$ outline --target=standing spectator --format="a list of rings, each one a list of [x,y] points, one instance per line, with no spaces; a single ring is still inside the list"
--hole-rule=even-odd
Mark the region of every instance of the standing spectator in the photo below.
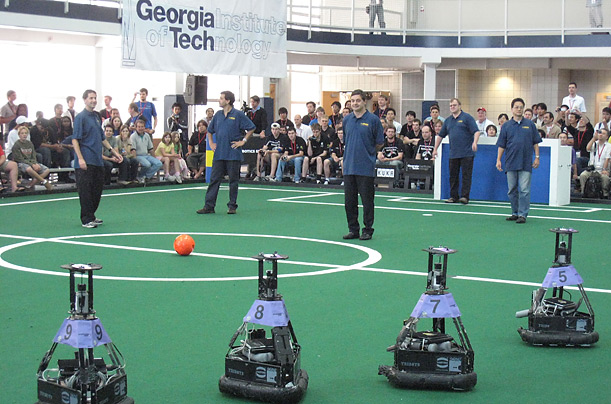
[[[70,118],[71,122],[74,122],[74,120],[76,116],[76,111],[74,110],[75,98],[74,96],[68,96],[66,99],[67,104],[67,108],[63,115],[64,116],[66,116]]]
[[[497,119],[498,121],[497,130],[498,128],[499,132],[503,124],[509,120],[509,118],[507,114],[503,113],[500,113]]]
[[[583,113],[587,112],[584,98],[576,94],[577,84],[574,82],[570,82],[568,87],[569,95],[563,98],[562,103],[568,106],[570,112],[579,112]]]
[[[343,164],[343,172],[345,187],[345,208],[349,232],[342,237],[346,239],[356,239],[367,240],[372,239],[374,218],[374,197],[375,189],[374,185],[376,148],[384,143],[383,129],[379,118],[366,110],[364,94],[363,90],[354,90],[351,95],[351,103],[353,112],[344,119],[343,123],[345,143],[345,150]],[[358,197],[360,193],[363,209],[363,221],[364,227],[359,237],[360,227],[358,217]]]
[[[395,127],[395,132],[398,137],[398,135],[402,127],[400,123],[396,121],[395,122],[396,116],[396,111],[392,108],[388,108],[386,119],[388,125],[391,126]]]
[[[193,133],[189,141],[187,157],[187,165],[193,174],[193,179],[197,179],[201,177],[206,167],[206,149],[207,129],[208,125],[206,120],[202,119],[197,124],[197,131]]]
[[[315,119],[316,119],[316,105],[317,104],[312,101],[310,101],[306,103],[307,113],[307,115],[303,116],[302,123],[309,126],[311,121]]]
[[[104,165],[102,157],[102,147],[111,148],[105,137],[101,127],[101,119],[99,115],[94,109],[97,104],[97,93],[89,89],[83,93],[85,108],[74,120],[74,130],[72,142],[76,156],[75,163],[75,172],[81,210],[80,216],[83,228],[95,228],[104,222],[97,218],[95,214],[100,203],[104,182]],[[114,149],[113,153],[117,158],[120,163],[124,158]]]
[[[537,128],[541,128],[544,124],[543,119],[546,112],[547,114],[547,106],[545,103],[541,102],[542,103],[537,104],[537,117],[536,121],[533,121],[537,127]]]
[[[586,6],[589,10],[589,19],[591,28],[602,28],[603,26],[602,2],[603,0],[586,0]]]
[[[308,141],[308,140],[313,134],[311,129],[310,126],[302,122],[302,117],[299,115],[295,115],[294,119],[295,123],[295,127],[297,136],[301,138],[306,142]]]
[[[211,148],[214,152],[212,172],[210,182],[206,194],[204,207],[196,212],[200,214],[207,214],[214,213],[220,183],[225,175],[229,175],[229,191],[228,214],[235,214],[238,207],[237,203],[238,189],[242,156],[242,147],[255,130],[255,124],[242,113],[234,108],[235,96],[231,91],[223,91],[220,96],[219,104],[222,109],[216,113],[208,129],[208,140]],[[213,141],[213,135],[216,135],[216,142]],[[243,131],[247,134],[242,138]]]
[[[411,111],[407,111],[406,116],[406,123],[403,125],[399,134],[399,138],[403,140],[404,140],[408,133],[412,131],[413,127],[413,122],[416,118],[416,114],[415,112],[410,110]]]
[[[135,93],[132,101],[133,103],[135,99],[139,94],[140,98],[140,101],[134,103],[138,106],[138,113],[145,118],[146,127],[145,132],[148,133],[152,141],[158,121],[157,118],[157,114],[155,106],[152,102],[147,101],[148,94],[148,90],[145,88],[141,88],[139,93]]]
[[[378,96],[378,105],[376,109],[374,110],[373,114],[377,116],[381,121],[383,119],[381,118],[386,118],[389,106],[389,97],[386,95],[382,94]]]
[[[181,105],[178,103],[174,103],[172,106],[172,114],[167,120],[168,127],[170,132],[178,132],[180,135],[180,141],[182,153],[181,157],[186,157],[186,154],[189,140],[188,135],[188,128],[184,121],[180,117],[181,109]]]
[[[487,112],[485,108],[481,107],[477,109],[477,118],[476,123],[481,136],[486,136],[486,129],[489,125],[493,125],[493,122],[488,119],[487,118]]]
[[[450,110],[452,114],[445,120],[440,134],[436,136],[435,146],[433,154],[433,158],[437,158],[437,151],[442,139],[449,135],[449,166],[450,198],[446,200],[446,203],[453,203],[460,202],[468,205],[472,178],[473,163],[480,134],[474,118],[462,110],[460,101],[456,98],[450,99]],[[462,170],[462,188],[459,200],[459,176]]]
[[[138,175],[138,182],[145,184],[147,180],[152,179],[155,174],[159,171],[162,165],[161,161],[154,157],[153,152],[154,147],[151,138],[146,131],[146,122],[142,119],[138,119],[136,122],[136,130],[132,134],[130,138],[133,148],[132,155],[134,155],[140,164],[140,171]]]
[[[497,170],[502,171],[502,163],[501,158],[505,153],[505,168],[508,185],[508,194],[513,214],[505,219],[520,224],[525,222],[529,212],[532,169],[539,167],[539,145],[542,141],[535,124],[531,121],[523,118],[524,101],[520,98],[514,98],[511,104],[513,118],[503,125],[497,143],[498,149],[496,166]],[[535,157],[533,162],[533,152]]]
[[[430,116],[425,119],[423,123],[423,125],[428,125],[434,132],[434,127],[437,122],[441,122],[443,125],[444,118],[440,117],[440,110],[439,105],[435,104],[430,107],[429,112],[430,110]]]
[[[5,141],[9,131],[8,124],[17,117],[17,106],[14,102],[17,96],[16,92],[13,90],[9,90],[7,93],[7,98],[8,102],[0,109],[0,128],[5,135],[4,139]],[[4,144],[2,141],[4,137],[0,136],[0,143]]]
[[[104,120],[108,119],[111,117],[111,113],[113,108],[111,106],[112,98],[109,94],[104,97],[105,108],[101,110],[100,111],[100,115],[103,121]]]
[[[334,101],[331,106],[332,113],[329,119],[331,125],[336,131],[339,124],[340,126],[343,118],[342,114],[340,114],[341,107],[341,103],[337,101]]]
[[[383,0],[370,0],[370,4],[366,8],[366,13],[369,14],[369,28],[373,28],[375,21],[377,15],[379,27],[383,29],[387,27],[385,23],[384,18]],[[373,34],[373,31],[370,31],[370,34]],[[382,34],[385,35],[384,31]]]
[[[51,130],[57,134],[61,132],[63,108],[64,107],[60,104],[56,104],[54,107],[54,117],[49,120],[49,124],[50,130]]]
[[[209,125],[213,117],[215,112],[213,108],[207,108],[206,111],[206,117],[204,118],[206,122],[206,127]]]
[[[260,105],[260,99],[256,94],[250,98],[251,109],[247,113],[248,118],[250,119],[255,126],[254,135],[259,137],[261,139],[265,139],[266,135],[267,123],[267,113],[265,109]],[[249,161],[247,169],[247,178],[253,178],[253,179],[257,177],[256,168],[256,162]]]

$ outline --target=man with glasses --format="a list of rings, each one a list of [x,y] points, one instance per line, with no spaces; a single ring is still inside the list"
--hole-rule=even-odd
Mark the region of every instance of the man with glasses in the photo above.
[[[440,132],[436,137],[435,145],[433,153],[433,158],[437,158],[437,150],[443,139],[449,135],[449,164],[450,198],[446,200],[446,203],[453,203],[460,202],[463,204],[468,204],[469,200],[472,176],[473,164],[479,138],[480,132],[474,118],[462,110],[460,101],[456,98],[450,99],[450,110],[452,114],[446,119]],[[459,198],[459,176],[462,170],[462,189]]]

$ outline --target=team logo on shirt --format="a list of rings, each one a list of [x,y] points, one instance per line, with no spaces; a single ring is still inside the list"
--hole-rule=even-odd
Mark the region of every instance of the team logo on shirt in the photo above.
[[[456,122],[460,123],[463,123],[463,120],[459,120]]]
[[[369,124],[365,122],[362,122],[361,125],[364,126],[369,126]]]
[[[235,120],[235,117],[229,117],[229,119],[234,120]]]
[[[526,129],[530,129],[530,127],[528,126],[522,126],[522,128]]]

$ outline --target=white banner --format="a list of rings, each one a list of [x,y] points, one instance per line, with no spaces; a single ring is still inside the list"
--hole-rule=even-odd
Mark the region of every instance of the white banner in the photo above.
[[[210,74],[243,75],[270,77],[285,77],[287,61],[286,54],[286,0],[123,0],[122,41],[122,67],[147,70],[182,72],[192,74]]]

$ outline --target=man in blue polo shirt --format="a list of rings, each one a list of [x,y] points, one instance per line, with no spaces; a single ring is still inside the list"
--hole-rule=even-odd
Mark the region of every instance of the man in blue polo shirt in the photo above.
[[[453,203],[460,202],[463,204],[468,204],[469,200],[472,176],[473,164],[474,159],[480,134],[479,130],[474,118],[466,112],[462,111],[460,101],[456,98],[450,99],[450,110],[452,114],[445,120],[441,130],[437,136],[433,153],[433,158],[437,158],[437,151],[442,139],[449,135],[449,147],[450,151],[449,164],[450,198],[446,200],[446,203]],[[462,169],[462,187],[459,199],[459,176]]]
[[[505,153],[505,168],[508,185],[508,196],[511,203],[512,215],[505,219],[509,221],[514,221],[519,224],[525,223],[529,212],[532,168],[537,168],[539,164],[539,149],[538,145],[542,140],[534,123],[523,117],[524,101],[520,98],[515,98],[511,103],[513,118],[501,126],[501,132],[497,141],[498,151],[496,166],[497,170],[502,171],[502,163],[501,158]],[[533,152],[535,157],[533,162]]]
[[[229,91],[223,91],[220,96],[219,104],[222,109],[215,114],[208,127],[208,140],[211,149],[214,153],[210,182],[205,197],[205,206],[197,211],[198,214],[204,214],[215,213],[215,207],[220,183],[225,175],[229,175],[229,191],[228,214],[235,214],[237,207],[238,184],[242,159],[242,147],[255,130],[255,124],[244,114],[233,107],[235,100],[234,94]],[[216,142],[214,142],[213,134],[216,138]],[[247,135],[242,136],[245,130]]]
[[[375,188],[374,184],[375,172],[376,147],[380,148],[384,141],[384,131],[379,118],[366,110],[363,90],[354,90],[351,95],[351,104],[353,111],[343,119],[344,140],[345,148],[343,162],[343,166],[345,201],[345,208],[349,231],[343,238],[348,239],[355,239],[368,240],[372,238],[374,217],[374,198]],[[360,227],[358,219],[358,197],[360,193],[363,209],[363,221],[364,227],[360,235]]]
[[[102,157],[102,145],[111,150],[120,164],[123,159],[120,153],[109,144],[104,135],[101,125],[102,121],[98,113],[94,109],[97,104],[97,93],[93,90],[86,90],[83,95],[85,109],[75,117],[72,139],[72,143],[76,157],[74,164],[77,187],[81,209],[81,218],[82,226],[86,228],[94,228],[104,222],[96,217],[95,213],[100,203],[104,182],[104,165]]]

